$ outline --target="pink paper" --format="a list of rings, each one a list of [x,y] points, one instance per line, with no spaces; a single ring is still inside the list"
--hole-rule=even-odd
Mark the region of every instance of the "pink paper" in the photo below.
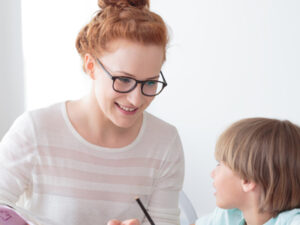
[[[8,207],[0,205],[0,225],[26,225],[27,223],[23,218],[12,209]]]

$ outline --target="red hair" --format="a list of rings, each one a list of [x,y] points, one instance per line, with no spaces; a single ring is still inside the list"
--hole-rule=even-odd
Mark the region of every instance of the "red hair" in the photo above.
[[[165,61],[166,48],[168,41],[168,34],[166,25],[161,17],[155,13],[151,12],[149,9],[149,0],[98,0],[98,4],[101,9],[93,19],[79,32],[76,42],[76,47],[82,59],[87,52],[93,55],[98,55],[105,51],[108,43],[118,39],[125,39],[147,45],[148,44],[152,44],[162,46],[164,50],[164,59]]]

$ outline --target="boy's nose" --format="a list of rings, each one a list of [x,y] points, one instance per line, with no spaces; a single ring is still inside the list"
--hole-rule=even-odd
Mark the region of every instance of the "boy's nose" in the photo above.
[[[210,174],[213,179],[215,175],[215,170],[214,168],[211,172],[211,174]]]

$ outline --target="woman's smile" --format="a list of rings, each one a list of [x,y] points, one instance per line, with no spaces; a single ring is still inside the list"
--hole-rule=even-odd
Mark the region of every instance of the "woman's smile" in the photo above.
[[[115,103],[115,104],[121,112],[127,115],[131,115],[135,114],[138,110],[138,107],[133,107],[122,105],[118,103]]]

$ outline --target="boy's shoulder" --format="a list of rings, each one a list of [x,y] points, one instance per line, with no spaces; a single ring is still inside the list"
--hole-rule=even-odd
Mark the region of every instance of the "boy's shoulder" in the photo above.
[[[217,207],[214,211],[214,212],[208,215],[204,216],[200,218],[196,221],[196,225],[237,225],[244,224],[244,221],[243,216],[241,211],[237,209],[222,209]]]
[[[196,221],[196,225],[243,225],[245,222],[243,218],[243,215],[241,211],[237,209],[226,209],[216,208],[213,213],[210,214],[206,216],[204,216],[200,218]],[[285,211],[281,213],[276,217],[271,219],[267,222],[266,221],[265,225],[300,225],[300,208],[296,208],[296,209]]]
[[[300,223],[300,208],[296,208],[291,210],[285,211],[281,213],[275,218],[273,218],[274,222],[269,224],[280,225],[299,225]]]

